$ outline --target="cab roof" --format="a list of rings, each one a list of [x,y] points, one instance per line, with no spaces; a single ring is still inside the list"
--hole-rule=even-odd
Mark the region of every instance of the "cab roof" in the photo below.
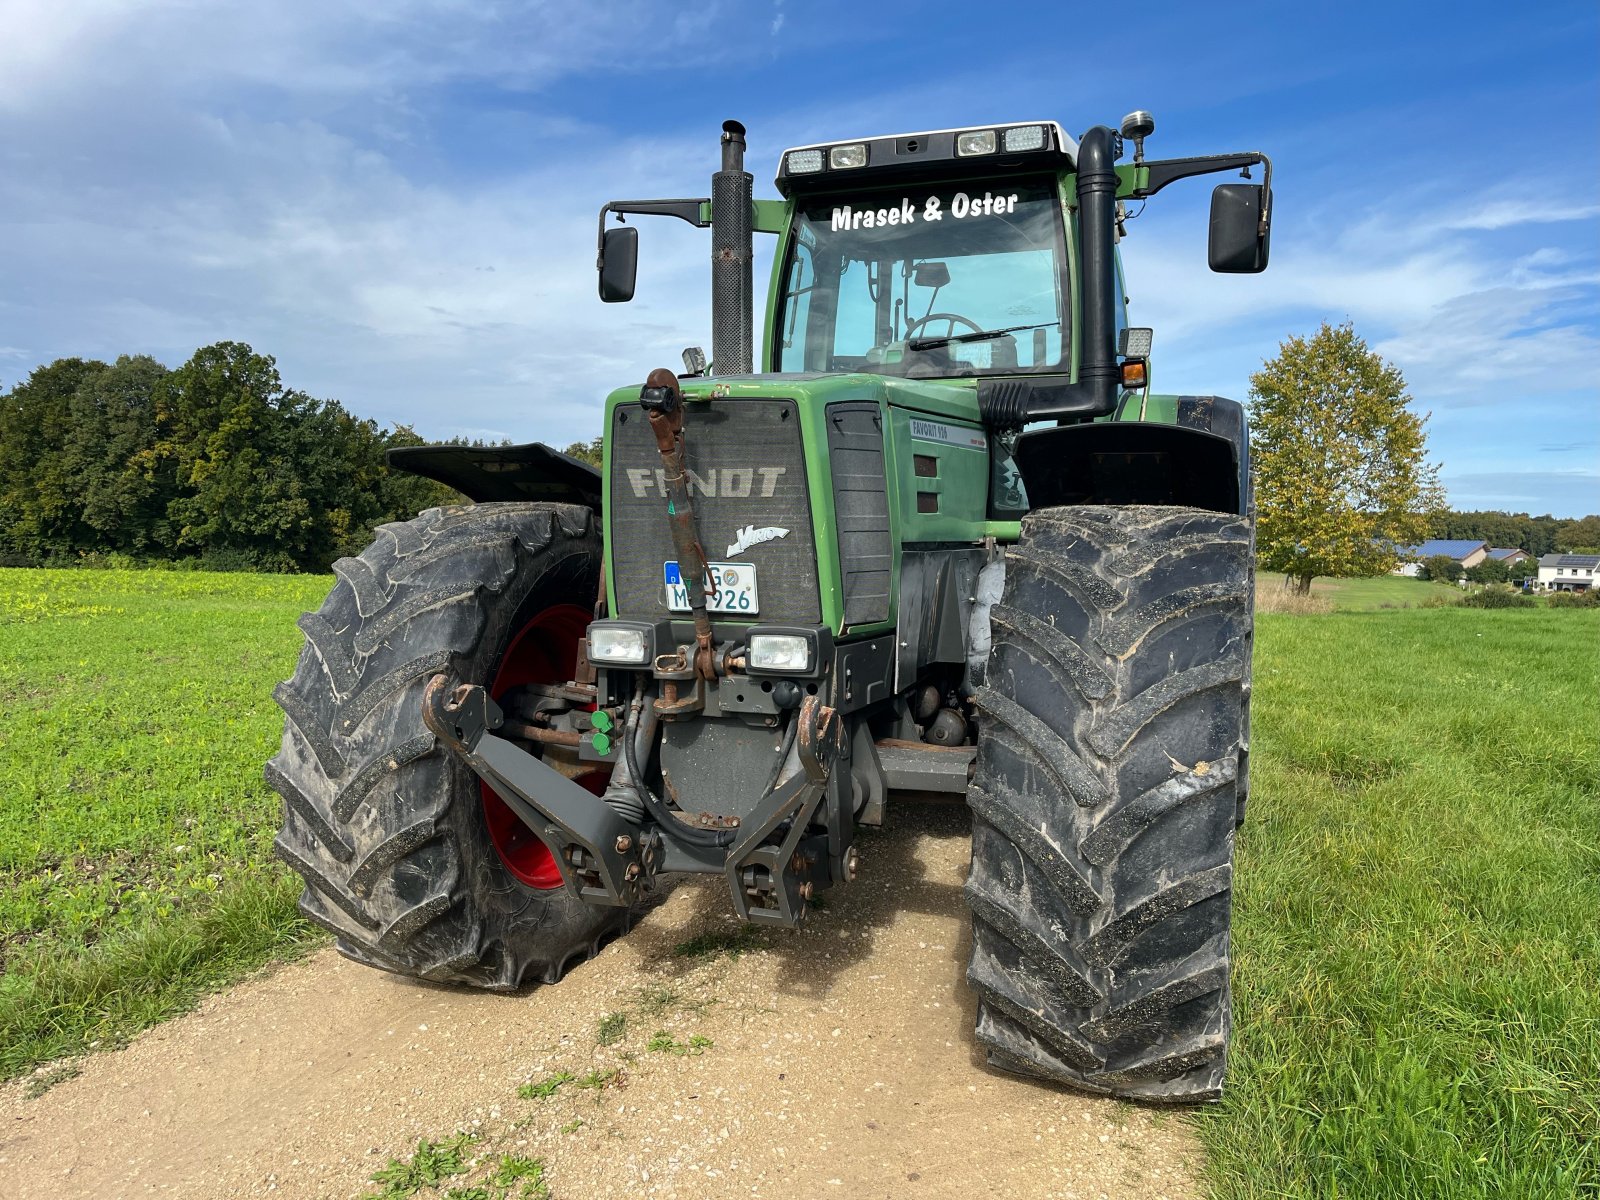
[[[837,190],[859,184],[877,184],[899,180],[912,181],[949,174],[956,163],[976,174],[1005,173],[1029,169],[1054,171],[1074,169],[1079,144],[1055,121],[1018,122],[884,135],[866,138],[840,139],[788,148],[780,158],[775,186],[786,197],[800,193]],[[835,149],[861,146],[866,160],[861,166],[833,166]],[[963,152],[962,140],[982,142],[984,133],[992,135],[993,151]],[[1008,140],[1013,146],[1029,145],[1028,149],[1007,149]],[[973,139],[963,139],[963,135],[979,135]]]

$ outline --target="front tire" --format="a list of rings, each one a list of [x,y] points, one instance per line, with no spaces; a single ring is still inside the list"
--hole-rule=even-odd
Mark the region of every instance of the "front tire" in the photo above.
[[[412,521],[383,526],[363,554],[333,564],[339,581],[319,611],[299,620],[307,640],[293,676],[274,691],[286,717],[281,749],[266,767],[267,780],[284,799],[284,821],[275,849],[306,881],[300,911],[335,934],[339,951],[357,961],[404,975],[509,991],[530,980],[552,982],[627,926],[627,910],[587,906],[564,889],[503,831],[491,829],[498,811],[469,767],[439,746],[422,721],[422,694],[429,677],[441,671],[484,687],[542,672],[568,680],[583,622],[596,594],[602,547],[589,510],[562,505],[500,503],[428,510]],[[507,656],[514,646],[521,668],[512,672]]]
[[[992,615],[994,638],[980,708],[977,767],[969,800],[974,815],[972,868],[965,890],[975,921],[969,978],[979,997],[976,1031],[993,1065],[1098,1092],[1161,1102],[1219,1097],[1230,1025],[1228,973],[1232,851],[1252,626],[1249,520],[1239,516],[1175,507],[1085,507],[1041,510],[1025,518],[1019,543],[1007,556],[1004,594]]]

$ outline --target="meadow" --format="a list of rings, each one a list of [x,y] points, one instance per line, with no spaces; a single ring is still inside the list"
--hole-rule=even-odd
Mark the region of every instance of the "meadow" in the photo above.
[[[1325,607],[1340,611],[1363,611],[1417,607],[1427,604],[1456,603],[1462,596],[1461,589],[1452,585],[1399,576],[1385,575],[1365,578],[1318,578],[1313,581],[1311,595],[1314,599],[1326,602]],[[1268,608],[1272,596],[1284,590],[1284,576],[1274,572],[1260,572],[1257,583],[1258,599]]]
[[[1218,1197],[1566,1197],[1600,1190],[1600,670],[1600,613],[1542,609],[1490,611],[1438,608],[1259,617],[1254,678],[1251,800],[1236,852],[1233,997],[1235,1026],[1228,1094],[1197,1124],[1209,1153],[1209,1176]]]
[[[265,962],[320,940],[294,911],[299,889],[270,853],[280,804],[262,778],[262,764],[275,750],[282,724],[271,689],[291,672],[301,641],[295,618],[321,602],[332,577],[144,571],[0,569],[0,1080],[47,1059],[113,1044]]]
[[[1600,743],[1599,612],[1401,607],[1433,586],[1395,578],[1346,587],[1343,610],[1311,616],[1261,615],[1256,646],[1252,799],[1237,847],[1233,1053],[1224,1103],[1189,1117],[1207,1147],[1209,1184],[1217,1197],[1538,1197],[1578,1195],[1600,1183]],[[257,967],[323,942],[293,911],[298,884],[270,855],[279,804],[260,776],[282,727],[270,690],[290,672],[301,641],[294,617],[319,604],[330,578],[150,572],[0,570],[0,1078],[122,1039]]]

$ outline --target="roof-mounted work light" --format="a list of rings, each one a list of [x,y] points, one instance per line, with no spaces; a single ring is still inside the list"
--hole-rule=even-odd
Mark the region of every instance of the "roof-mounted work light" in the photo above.
[[[981,130],[959,133],[956,140],[956,152],[958,156],[968,156],[983,155],[995,153],[997,145],[995,130]]]
[[[851,169],[865,166],[868,160],[867,146],[863,143],[853,143],[831,147],[829,151],[829,166],[834,169]]]

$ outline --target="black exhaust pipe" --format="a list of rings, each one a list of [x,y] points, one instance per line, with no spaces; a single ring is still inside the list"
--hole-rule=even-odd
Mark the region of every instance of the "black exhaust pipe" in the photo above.
[[[750,374],[753,369],[752,327],[753,319],[753,285],[752,176],[744,170],[745,127],[731,119],[723,124],[721,170],[712,176],[712,370],[715,375]]]
[[[1110,413],[1116,405],[1121,379],[1115,342],[1117,291],[1114,253],[1117,179],[1115,161],[1121,152],[1121,137],[1107,126],[1094,126],[1082,136],[1077,157],[1078,255],[1082,273],[1082,310],[1078,381],[1054,383],[1045,379],[979,380],[978,397],[984,421],[995,428],[1015,428],[1031,420],[1084,420]]]

